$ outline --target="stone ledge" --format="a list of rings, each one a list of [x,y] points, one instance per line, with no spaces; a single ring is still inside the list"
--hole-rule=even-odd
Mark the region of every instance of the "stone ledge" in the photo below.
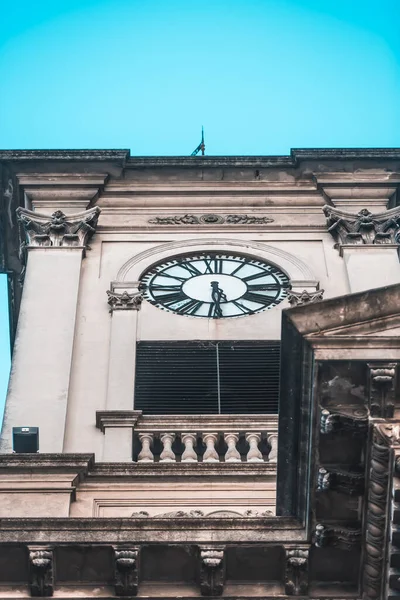
[[[48,473],[61,472],[74,472],[79,471],[85,474],[94,467],[94,454],[81,454],[75,453],[67,454],[27,453],[29,454],[17,453],[11,453],[9,454],[0,454],[0,472],[5,470],[9,473],[34,472]]]
[[[131,463],[98,463],[90,470],[89,477],[91,479],[101,477],[134,477],[132,478],[145,477],[155,478],[164,477],[208,477],[216,478],[227,477],[276,477],[277,464],[265,462],[261,463],[244,462],[236,463],[226,463],[222,462],[214,463],[207,463],[203,462],[191,463],[180,462],[176,463],[165,463],[155,462],[141,463],[133,462]]]

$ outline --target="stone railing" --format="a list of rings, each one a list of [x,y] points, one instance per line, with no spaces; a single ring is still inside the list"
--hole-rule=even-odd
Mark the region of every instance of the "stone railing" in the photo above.
[[[215,463],[219,462],[236,463],[277,462],[278,419],[276,415],[162,415],[158,416],[139,416],[134,428],[133,459],[139,463],[153,462],[168,463]]]

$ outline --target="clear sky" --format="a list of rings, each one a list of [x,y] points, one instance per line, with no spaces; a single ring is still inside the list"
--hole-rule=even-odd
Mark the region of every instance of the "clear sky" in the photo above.
[[[287,154],[291,147],[400,147],[400,0],[169,0],[15,0],[3,9],[0,22],[0,148],[130,148],[133,155],[170,154],[188,155],[200,142],[201,124],[205,127],[206,154]],[[8,340],[0,323],[2,362],[7,365]],[[0,319],[6,316],[4,293],[0,307]]]

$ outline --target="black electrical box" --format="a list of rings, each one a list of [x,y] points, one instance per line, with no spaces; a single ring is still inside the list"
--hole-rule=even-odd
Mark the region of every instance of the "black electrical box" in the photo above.
[[[39,448],[39,427],[13,427],[13,448],[14,452],[19,453],[34,453],[38,452]]]

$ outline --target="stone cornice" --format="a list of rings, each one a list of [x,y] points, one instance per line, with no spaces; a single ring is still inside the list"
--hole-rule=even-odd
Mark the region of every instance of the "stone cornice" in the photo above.
[[[27,454],[19,453],[11,453],[9,454],[0,454],[0,472],[15,473],[24,473],[28,472],[43,473],[79,472],[83,473],[87,473],[94,467],[94,454],[78,454],[74,453],[70,454],[49,454],[31,453]]]
[[[96,411],[96,427],[104,433],[105,428],[110,427],[131,427],[133,428],[136,424],[138,419],[141,415],[143,411],[115,410]]]
[[[195,463],[183,462],[177,463],[147,462],[145,463],[134,462],[130,463],[97,463],[94,468],[90,471],[89,476],[90,481],[97,480],[110,477],[110,478],[121,477],[154,479],[172,477],[196,477],[221,479],[225,477],[242,478],[249,478],[253,480],[256,478],[275,478],[276,474],[276,463],[260,462],[261,463],[242,462],[234,463],[224,462],[213,463],[199,462]]]
[[[0,150],[0,161],[31,161],[35,160],[46,161],[54,160],[61,161],[107,161],[114,160],[118,161],[125,160],[130,156],[130,150],[115,150],[107,149],[105,150]]]

